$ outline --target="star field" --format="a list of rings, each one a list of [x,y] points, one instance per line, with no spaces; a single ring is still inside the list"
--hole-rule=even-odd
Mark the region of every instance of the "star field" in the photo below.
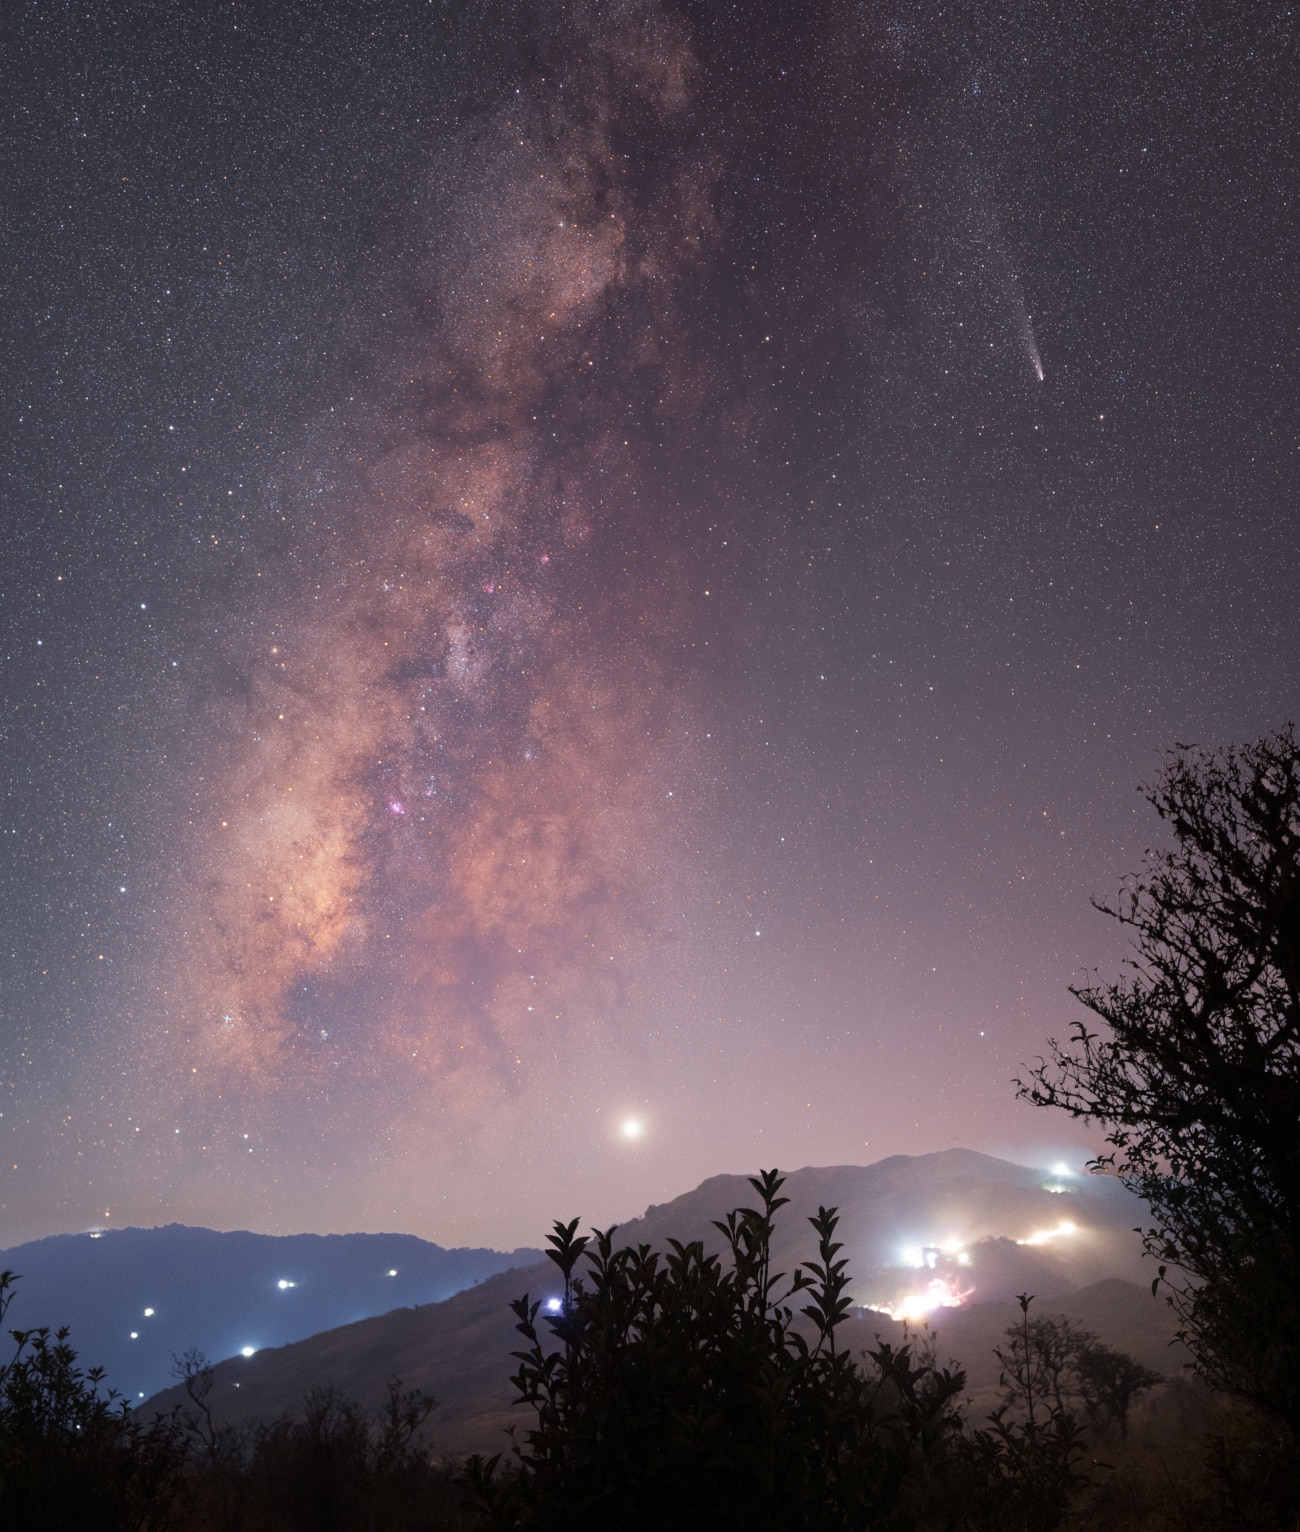
[[[405,1229],[448,1244],[534,1242],[551,1216],[625,1217],[718,1171],[868,1160],[956,1145],[1031,1156],[1063,1130],[1014,1103],[1009,1078],[1073,1017],[1066,985],[1123,950],[1088,904],[1136,867],[1155,829],[1134,789],[1176,740],[1243,740],[1296,714],[1298,642],[1295,18],[1282,4],[1223,12],[1110,3],[1067,17],[1035,8],[616,3],[20,10],[5,26],[4,310],[0,866],[0,1218],[9,1237],[167,1219],[264,1230]]]

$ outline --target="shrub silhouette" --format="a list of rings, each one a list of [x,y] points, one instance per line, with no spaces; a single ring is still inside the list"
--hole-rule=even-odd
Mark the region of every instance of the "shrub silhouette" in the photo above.
[[[214,1416],[209,1400],[214,1381],[213,1369],[199,1352],[192,1351],[176,1359],[176,1372],[185,1386],[188,1402],[179,1413],[191,1447],[191,1499],[197,1509],[192,1525],[218,1532],[401,1532],[466,1525],[461,1494],[452,1487],[447,1470],[433,1460],[424,1429],[437,1404],[432,1395],[418,1390],[403,1391],[399,1380],[390,1381],[384,1403],[374,1415],[330,1384],[308,1390],[299,1413],[287,1413],[270,1423],[240,1430]]]
[[[144,1424],[113,1390],[102,1391],[103,1369],[82,1370],[64,1327],[52,1336],[48,1328],[9,1332],[16,1347],[9,1361],[0,1366],[0,1526],[33,1532],[155,1532],[172,1525],[183,1466],[182,1430],[173,1418],[161,1417]],[[14,1297],[14,1273],[0,1271],[0,1322]]]
[[[540,1304],[525,1295],[512,1305],[527,1348],[515,1353],[517,1402],[530,1407],[535,1417],[510,1461],[471,1459],[464,1479],[497,1527],[551,1529],[575,1522],[631,1532],[652,1528],[766,1529],[1001,1528],[1040,1532],[1057,1525],[1077,1476],[1078,1431],[1063,1409],[1035,1393],[1028,1423],[1004,1410],[984,1434],[964,1431],[961,1403],[965,1374],[936,1364],[932,1344],[878,1345],[860,1361],[838,1346],[836,1332],[848,1315],[846,1262],[835,1239],[837,1210],[822,1207],[812,1220],[818,1257],[786,1277],[771,1270],[771,1241],[783,1178],[773,1170],[751,1180],[759,1202],[715,1224],[724,1237],[727,1260],[706,1253],[701,1243],[615,1248],[612,1230],[580,1238],[576,1223],[556,1224],[549,1253],[564,1279],[560,1311],[544,1315],[551,1334],[539,1332]]]
[[[65,1332],[13,1332],[17,1350],[0,1374],[0,1526],[34,1532],[170,1532],[414,1532],[418,1529],[555,1529],[580,1519],[611,1532],[657,1528],[814,1532],[1056,1532],[1079,1498],[1081,1440],[1076,1405],[1093,1424],[1124,1423],[1130,1399],[1155,1376],[1065,1319],[1031,1317],[1028,1295],[999,1355],[1004,1399],[984,1426],[969,1430],[963,1416],[964,1373],[937,1365],[931,1336],[851,1356],[836,1336],[849,1311],[847,1266],[836,1238],[837,1210],[822,1207],[812,1220],[818,1254],[787,1277],[771,1269],[771,1241],[783,1180],[774,1170],[751,1180],[759,1202],[720,1221],[726,1255],[707,1255],[701,1243],[615,1248],[613,1229],[584,1239],[574,1223],[555,1225],[550,1254],[563,1276],[563,1299],[541,1333],[541,1305],[523,1296],[513,1306],[526,1346],[516,1353],[515,1391],[535,1418],[510,1460],[473,1458],[458,1478],[432,1458],[424,1433],[434,1400],[391,1382],[385,1406],[374,1416],[329,1386],[308,1391],[301,1412],[242,1430],[220,1422],[210,1407],[213,1370],[196,1351],[176,1360],[189,1404],[145,1426],[103,1383],[100,1370],[81,1371]],[[1256,1498],[1277,1489],[1240,1477],[1238,1454],[1232,1470]],[[14,1280],[0,1273],[0,1318]]]

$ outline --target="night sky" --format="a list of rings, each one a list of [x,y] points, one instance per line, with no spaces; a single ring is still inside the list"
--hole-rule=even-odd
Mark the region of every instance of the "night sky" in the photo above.
[[[1161,831],[1136,790],[1174,743],[1245,740],[1296,715],[1300,661],[1296,15],[1284,4],[703,3],[699,1],[15,4],[0,38],[3,495],[0,571],[0,1244],[58,1230],[175,1220],[269,1231],[403,1229],[449,1244],[538,1242],[553,1217],[625,1218],[720,1171],[866,1161],[960,1145],[1027,1158],[1083,1154],[1081,1131],[1015,1102],[1011,1079],[1079,1010],[1066,991],[1088,966],[1114,973],[1123,945],[1088,897],[1113,893]]]

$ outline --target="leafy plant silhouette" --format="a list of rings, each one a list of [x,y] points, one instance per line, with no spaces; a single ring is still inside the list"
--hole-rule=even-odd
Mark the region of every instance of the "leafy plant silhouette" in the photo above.
[[[115,1391],[103,1388],[102,1368],[81,1369],[66,1326],[52,1335],[48,1328],[9,1331],[16,1349],[0,1370],[0,1526],[57,1532],[115,1532],[148,1528],[155,1532],[172,1524],[183,1468],[182,1428],[172,1416],[143,1423]],[[0,1271],[0,1322],[14,1298],[15,1274]]]
[[[527,1347],[515,1353],[517,1400],[535,1416],[510,1458],[470,1459],[464,1481],[499,1528],[559,1528],[579,1517],[611,1529],[665,1528],[848,1529],[1056,1525],[1044,1520],[1003,1523],[982,1513],[1006,1500],[1006,1485],[1054,1474],[1053,1485],[1074,1483],[1077,1431],[1058,1422],[1055,1405],[1029,1422],[999,1416],[987,1440],[965,1436],[961,1403],[965,1373],[936,1365],[933,1344],[881,1342],[860,1360],[838,1343],[837,1332],[850,1313],[847,1265],[836,1237],[837,1210],[823,1207],[809,1220],[817,1239],[817,1257],[787,1276],[772,1269],[772,1238],[784,1180],[774,1169],[751,1179],[758,1203],[714,1224],[724,1238],[725,1256],[707,1253],[702,1242],[616,1247],[613,1229],[580,1237],[577,1222],[555,1224],[549,1254],[564,1280],[558,1313],[525,1295],[512,1305]],[[1046,1514],[1064,1509],[1058,1496],[1039,1496]]]

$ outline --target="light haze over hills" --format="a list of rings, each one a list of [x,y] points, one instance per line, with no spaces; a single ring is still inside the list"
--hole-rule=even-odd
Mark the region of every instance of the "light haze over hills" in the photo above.
[[[1170,1348],[1174,1326],[1166,1307],[1149,1296],[1150,1274],[1134,1230],[1142,1206],[1114,1179],[1034,1169],[959,1149],[919,1157],[895,1156],[869,1166],[809,1167],[788,1174],[773,1249],[776,1268],[788,1272],[815,1253],[806,1218],[822,1204],[840,1208],[839,1235],[849,1258],[854,1301],[862,1307],[845,1330],[845,1343],[862,1350],[878,1335],[901,1340],[902,1324],[883,1310],[930,1322],[942,1351],[968,1366],[973,1395],[991,1400],[997,1369],[990,1352],[1015,1316],[1014,1295],[1029,1290],[1050,1311],[1067,1313],[1162,1372],[1180,1369],[1186,1353]],[[218,1364],[211,1401],[222,1418],[250,1423],[296,1408],[309,1388],[330,1383],[373,1409],[391,1379],[432,1392],[442,1405],[435,1418],[436,1444],[447,1451],[499,1448],[501,1430],[523,1418],[511,1410],[510,1353],[518,1341],[508,1303],[524,1292],[545,1303],[559,1292],[556,1268],[546,1259],[497,1275],[440,1303],[400,1309],[247,1358],[238,1355]],[[713,1176],[692,1191],[621,1226],[616,1242],[661,1246],[671,1237],[717,1249],[722,1241],[712,1221],[755,1200],[746,1176]],[[170,1407],[182,1397],[174,1389],[149,1401],[149,1409]]]

